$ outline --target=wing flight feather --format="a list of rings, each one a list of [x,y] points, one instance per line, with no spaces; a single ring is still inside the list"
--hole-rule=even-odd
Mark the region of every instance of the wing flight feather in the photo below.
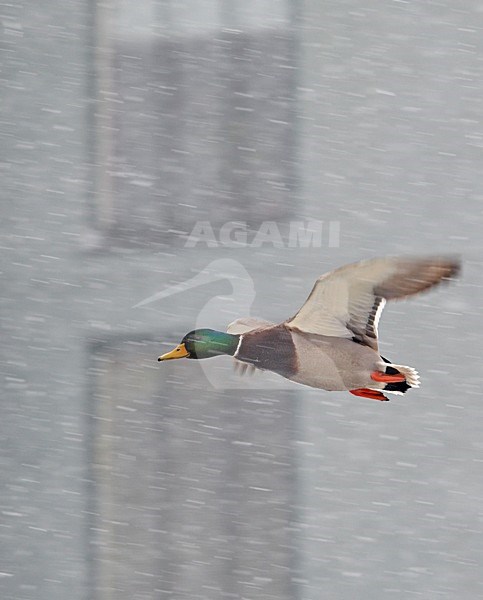
[[[444,280],[456,276],[460,268],[460,260],[456,257],[437,257],[377,258],[345,266],[323,275],[317,280],[307,300],[295,316],[286,321],[286,325],[290,328],[321,335],[353,339],[377,350],[378,323],[386,300],[400,299],[424,291]]]

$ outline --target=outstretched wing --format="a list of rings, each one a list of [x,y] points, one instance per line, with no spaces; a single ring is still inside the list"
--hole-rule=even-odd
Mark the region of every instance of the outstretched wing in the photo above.
[[[286,326],[309,333],[353,339],[370,347],[377,351],[378,322],[386,300],[398,299],[413,295],[430,288],[441,281],[456,276],[460,268],[460,260],[456,257],[379,258],[348,265],[321,276],[316,282],[307,300],[295,316],[286,321]]]

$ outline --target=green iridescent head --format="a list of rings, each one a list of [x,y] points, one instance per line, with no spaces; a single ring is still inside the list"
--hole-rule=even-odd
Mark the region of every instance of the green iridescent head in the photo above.
[[[178,346],[171,351],[158,357],[158,361],[169,360],[183,358],[198,359],[209,358],[223,354],[228,355],[233,355],[237,348],[239,340],[239,335],[234,335],[210,329],[197,329],[186,334]]]

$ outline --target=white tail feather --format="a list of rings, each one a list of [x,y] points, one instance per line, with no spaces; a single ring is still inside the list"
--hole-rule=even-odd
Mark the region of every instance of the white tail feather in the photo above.
[[[398,370],[400,372],[405,376],[407,384],[413,388],[420,388],[420,378],[417,371],[414,368],[407,366],[389,363],[384,366],[391,367]]]

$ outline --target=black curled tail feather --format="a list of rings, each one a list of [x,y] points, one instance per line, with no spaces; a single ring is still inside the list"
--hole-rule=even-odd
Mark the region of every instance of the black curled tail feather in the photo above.
[[[385,369],[385,373],[390,375],[401,374],[405,376],[405,380],[401,382],[388,383],[383,387],[384,391],[400,393],[404,394],[409,389],[412,387],[419,388],[419,377],[416,371],[411,367],[393,364],[387,359],[381,356],[381,358],[387,365]]]
[[[401,381],[403,382],[390,383],[386,384],[384,388],[384,391],[388,391],[404,393],[409,389],[412,387],[405,381]]]
[[[387,391],[391,391],[405,393],[411,386],[405,381],[400,382],[390,383],[385,385],[384,390]],[[395,375],[401,373],[397,369],[391,366],[387,366],[385,370],[385,374]],[[383,357],[381,357],[386,363],[390,363],[390,361]]]

